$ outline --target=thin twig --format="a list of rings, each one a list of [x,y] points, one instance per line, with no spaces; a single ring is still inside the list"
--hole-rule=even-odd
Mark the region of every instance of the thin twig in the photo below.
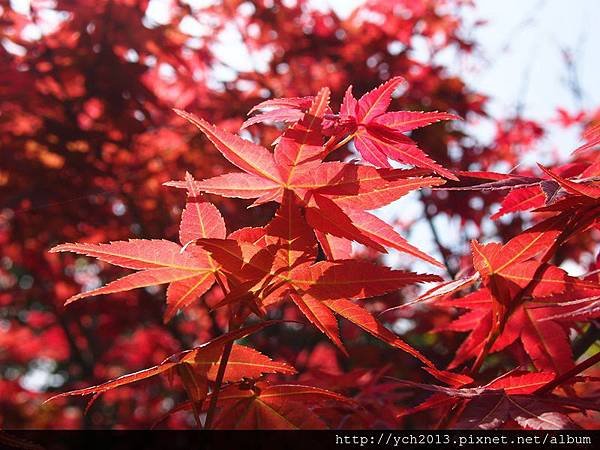
[[[221,359],[219,365],[217,376],[215,381],[215,385],[212,396],[211,396],[206,418],[204,429],[211,429],[213,419],[216,412],[216,407],[218,399],[219,392],[221,388],[226,368],[233,346],[233,341],[230,341],[225,345]]]
[[[433,221],[433,216],[429,212],[427,206],[426,198],[421,191],[419,193],[421,202],[423,203],[423,206],[425,218],[428,224],[434,240],[442,257],[444,266],[445,266],[448,273],[453,280],[456,275],[456,270],[453,269],[448,258],[446,249],[441,242],[438,232]]]
[[[599,352],[574,367],[570,370],[561,375],[556,378],[535,391],[534,394],[542,394],[552,392],[554,389],[590,367],[600,362],[600,352]]]
[[[211,396],[207,412],[204,429],[210,429],[216,412],[219,393],[221,389],[228,361],[232,351],[234,341],[229,341],[225,346],[220,360],[218,370],[212,395]],[[232,331],[242,326],[238,320],[237,311],[231,310],[229,331]],[[225,289],[223,285],[221,289]],[[224,291],[225,295],[228,291]]]

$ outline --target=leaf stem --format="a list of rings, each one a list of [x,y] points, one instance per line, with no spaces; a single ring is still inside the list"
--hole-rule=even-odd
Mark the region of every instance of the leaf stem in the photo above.
[[[538,389],[533,393],[538,394],[543,394],[551,392],[557,387],[564,383],[581,372],[594,365],[600,361],[600,352],[599,352],[574,367]]]
[[[456,271],[452,269],[450,262],[448,258],[447,252],[446,248],[442,245],[440,237],[436,227],[433,222],[433,218],[427,209],[428,205],[427,206],[426,198],[420,190],[419,193],[420,199],[423,204],[424,215],[429,227],[436,245],[437,246],[447,271],[451,278],[454,279],[456,275]]]
[[[233,346],[233,341],[230,341],[225,345],[221,359],[219,365],[218,371],[212,396],[211,396],[208,408],[207,413],[204,429],[210,429],[215,415],[218,398],[219,393],[222,385],[225,372],[229,357],[230,357]]]
[[[204,429],[210,429],[212,425],[216,411],[219,393],[223,383],[224,376],[230,355],[233,347],[234,341],[229,341],[224,347],[222,355],[219,364],[218,370],[212,395],[211,396],[207,412]],[[230,322],[230,331],[239,328],[241,324],[237,324],[237,314],[232,311]]]
[[[347,143],[354,138],[355,133],[352,133],[340,141],[338,143],[334,144],[335,140],[335,136],[329,139],[324,146],[323,157],[334,151],[338,149]]]

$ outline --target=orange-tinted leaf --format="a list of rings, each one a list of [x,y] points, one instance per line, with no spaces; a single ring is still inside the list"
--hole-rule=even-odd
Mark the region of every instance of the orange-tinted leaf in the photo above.
[[[313,201],[305,210],[305,216],[308,223],[316,230],[326,234],[330,234],[337,237],[355,241],[381,252],[386,252],[385,248],[380,244],[374,241],[371,237],[367,236],[359,229],[354,225],[346,213],[331,200],[323,196],[318,195],[313,197]]]
[[[410,354],[428,366],[434,367],[433,363],[419,352],[401,339],[375,319],[367,310],[348,300],[341,299],[335,300],[327,300],[323,303],[330,309],[361,328],[375,337],[385,342]]]
[[[207,272],[206,274],[171,282],[167,289],[167,307],[165,311],[164,318],[165,323],[171,320],[178,310],[184,309],[210,289],[216,280],[213,272]]]
[[[555,378],[555,374],[551,372],[538,372],[536,373],[528,373],[510,374],[509,376],[505,376],[493,381],[486,386],[491,389],[502,389],[507,393],[511,395],[520,394],[528,394],[533,393],[538,389],[551,381]]]
[[[243,198],[246,199],[257,198],[277,191],[280,187],[279,183],[252,174],[244,173],[230,173],[203,180],[193,182],[193,186],[197,191],[210,193],[227,197]],[[188,182],[172,181],[164,184],[168,186],[180,188],[188,188]]]
[[[314,387],[298,385],[269,385],[265,383],[257,383],[253,389],[243,389],[237,386],[231,386],[224,389],[219,396],[219,412],[215,420],[215,429],[318,429],[327,428],[325,424],[313,410],[314,407],[329,404],[335,404],[352,405],[351,401],[336,393]]]
[[[267,242],[273,243],[275,239],[276,247],[276,251],[274,269],[277,270],[284,267],[287,270],[300,263],[313,261],[317,256],[317,246],[314,234],[301,214],[300,209],[296,203],[294,195],[291,191],[286,191],[283,196],[282,203],[276,214],[275,218],[269,223],[265,229]]]
[[[427,291],[414,302],[424,302],[441,297],[445,297],[463,289],[467,288],[474,284],[479,279],[479,275],[476,273],[471,276],[443,282],[431,289]]]
[[[345,354],[347,354],[346,350],[339,337],[339,329],[337,320],[332,312],[321,301],[308,296],[299,295],[292,292],[290,296],[292,300],[305,317],[322,332]]]
[[[377,166],[390,167],[390,163],[386,160],[389,158],[407,164],[428,169],[440,175],[453,180],[459,180],[454,174],[441,166],[424,153],[414,142],[405,136],[399,133],[392,133],[382,127],[369,126],[360,129],[355,135],[355,146],[365,160]]]
[[[181,253],[181,246],[173,242],[162,240],[148,240],[135,239],[126,241],[116,241],[105,244],[62,244],[52,248],[50,252],[72,252],[96,258],[114,265],[137,270],[166,267],[170,267],[175,269],[202,268],[197,266],[193,258],[188,253]]]
[[[379,169],[374,167],[356,164],[335,162],[324,162],[315,167],[310,167],[301,166],[296,169],[290,182],[290,189],[294,190],[300,198],[305,198],[307,193],[313,192],[317,194],[326,195],[341,201],[356,201],[353,207],[364,209],[374,209],[389,203],[416,188],[440,184],[444,181],[433,178],[424,179],[416,178],[425,172],[421,169],[406,170],[394,169]]]
[[[242,125],[242,129],[254,124],[267,121],[280,122],[294,122],[301,119],[305,110],[309,108],[313,100],[312,95],[307,97],[285,98],[279,98],[267,100],[256,105],[250,110],[249,114],[261,110],[265,111],[246,120]]]
[[[185,270],[166,268],[158,268],[154,269],[150,269],[130,274],[107,284],[99,288],[83,292],[68,298],[65,302],[65,306],[75,301],[92,296],[103,295],[127,291],[140,288],[168,283],[179,282],[197,276],[199,272],[192,272]],[[208,268],[201,271],[201,277],[209,277],[211,273]]]
[[[349,195],[336,195],[333,199],[335,203],[343,208],[363,209],[368,210],[377,209],[387,205],[414,190],[444,184],[445,180],[438,178],[427,177],[423,178],[411,178],[393,181],[378,186],[368,185],[363,180],[361,192]]]
[[[350,259],[352,255],[352,242],[346,239],[337,237],[314,229],[315,234],[324,253],[329,260],[333,260]]]
[[[500,210],[491,216],[489,217],[493,220],[496,220],[506,214],[516,212],[525,211],[545,205],[545,197],[544,193],[539,185],[535,185],[517,189],[511,190],[507,196],[502,200]]]
[[[56,247],[51,251],[69,251],[95,257],[103,261],[128,268],[141,269],[141,271],[121,278],[97,289],[81,293],[72,297],[65,302],[67,304],[79,299],[91,296],[126,291],[138,288],[169,283],[175,283],[174,287],[168,290],[168,307],[165,319],[171,318],[178,308],[186,306],[209,289],[214,281],[214,272],[217,270],[207,253],[201,249],[193,246],[185,249],[174,243],[167,241],[144,240],[113,242],[109,244],[63,244]]]
[[[186,172],[186,186],[188,193],[188,198],[185,209],[182,214],[179,232],[180,242],[184,245],[201,238],[225,238],[226,234],[226,230],[224,221],[219,211],[212,203],[205,201],[200,198],[200,191],[196,188],[192,175]]]
[[[202,393],[206,396],[207,389],[203,386],[216,375],[212,367],[219,362],[223,348],[227,343],[244,337],[278,322],[274,321],[266,321],[251,326],[226,333],[196,348],[170,356],[159,365],[130,374],[124,375],[115,379],[99,385],[67,392],[49,398],[46,402],[62,397],[76,395],[98,395],[121,386],[137,382],[182,366],[188,366],[179,373],[184,375],[184,382],[192,383],[192,386],[186,386],[186,390],[194,395],[193,401],[199,401]],[[294,369],[284,363],[273,362],[265,356],[253,350],[248,350],[244,348],[236,350],[236,362],[229,371],[229,381],[245,378],[255,378],[263,373],[293,373]],[[188,369],[193,369],[193,376],[189,373]],[[247,364],[243,366],[245,356]]]
[[[175,110],[177,114],[193,124],[202,131],[222,154],[227,159],[234,165],[247,172],[269,180],[275,182],[279,182],[281,178],[272,154],[265,148],[244,139],[236,135],[227,132],[215,127],[204,120],[184,111]]]
[[[253,279],[260,279],[270,273],[273,264],[274,256],[274,252],[267,248],[247,242],[233,240],[231,239],[201,239],[196,242],[213,256],[212,257],[220,264],[223,271],[235,277],[241,281],[245,281]]]
[[[49,402],[61,397],[77,395],[89,395],[93,394],[97,395],[103,393],[121,386],[137,382],[154,376],[163,373],[177,365],[175,362],[165,362],[163,364],[146,369],[133,373],[124,375],[102,384],[87,388],[79,389],[63,393],[51,397],[45,402]]]
[[[524,348],[530,357],[536,368],[543,371],[548,371],[556,373],[562,373],[574,366],[572,351],[567,331],[561,324],[551,321],[540,321],[544,316],[543,311],[537,310],[533,310],[525,308],[522,321],[521,340]]]
[[[450,386],[454,388],[458,387],[462,387],[470,384],[474,382],[473,378],[467,375],[453,372],[445,370],[439,370],[433,367],[423,367],[423,369],[432,375],[439,380]]]
[[[274,361],[263,354],[251,348],[242,345],[234,344],[229,357],[224,375],[223,382],[229,382],[238,381],[246,378],[253,379],[258,378],[263,374],[270,373],[295,374],[296,370],[286,363]],[[181,361],[192,368],[196,377],[201,376],[213,382],[216,378],[222,355],[223,346],[215,346],[211,347],[207,347],[206,350],[187,353]]]

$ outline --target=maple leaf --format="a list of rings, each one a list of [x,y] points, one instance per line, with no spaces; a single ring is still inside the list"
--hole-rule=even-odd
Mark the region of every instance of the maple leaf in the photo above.
[[[543,166],[538,164],[540,168],[549,179],[522,176],[489,172],[461,172],[460,175],[481,179],[491,179],[495,181],[468,186],[443,188],[447,190],[461,191],[466,190],[495,191],[511,190],[502,200],[500,210],[490,217],[495,220],[507,213],[532,210],[536,212],[550,212],[561,215],[561,219],[567,224],[564,235],[565,239],[595,224],[598,211],[598,200],[600,196],[600,187],[595,177],[575,179],[570,179],[560,176]]]
[[[242,125],[242,129],[246,128],[254,124],[265,122],[295,122],[303,118],[304,111],[308,109],[313,101],[314,97],[310,96],[305,97],[281,98],[267,100],[256,105],[249,111],[248,116],[258,111],[263,110],[260,114],[257,114],[245,121]]]
[[[532,395],[509,395],[501,393],[484,393],[477,398],[469,401],[459,420],[456,424],[457,429],[495,429],[499,428],[511,419],[524,429],[551,430],[573,429],[578,427],[567,414],[580,412],[585,408],[575,408],[569,402],[565,402],[557,398],[549,400],[540,399]]]
[[[356,148],[365,160],[377,166],[390,167],[389,158],[404,163],[428,169],[452,180],[459,180],[454,174],[436,163],[417,147],[416,143],[402,133],[443,120],[455,120],[460,118],[449,113],[408,111],[386,112],[391,102],[393,92],[405,81],[402,77],[395,77],[364,95],[358,101],[353,97],[351,85],[347,90],[340,111],[340,120],[345,123],[351,123],[350,132],[353,136]]]
[[[218,238],[222,238],[226,236],[226,229],[224,221],[217,208],[211,203],[202,198],[200,192],[196,190],[192,174],[186,173],[186,186],[188,197],[185,208],[182,213],[179,230],[179,235],[180,241],[183,245],[187,245],[197,239],[211,237]]]
[[[66,392],[51,397],[45,402],[49,402],[61,397],[79,395],[93,395],[87,410],[99,395],[113,389],[153,377],[160,374],[165,374],[171,377],[176,374],[180,377],[191,401],[196,406],[201,405],[208,394],[209,382],[215,382],[224,347],[229,343],[254,333],[279,321],[266,321],[248,327],[226,333],[195,348],[172,355],[164,360],[161,364],[133,373],[124,375],[99,385],[89,387]],[[235,343],[232,348],[224,374],[223,381],[228,382],[239,381],[243,379],[255,379],[264,374],[271,373],[292,374],[296,373],[294,368],[283,362],[276,362],[255,350]]]
[[[567,324],[568,320],[572,323],[578,319],[576,305],[568,301],[560,302],[549,298],[533,299],[524,302],[514,310],[506,320],[503,330],[491,348],[492,352],[500,351],[516,342],[530,357],[535,366],[540,370],[562,373],[574,366]],[[459,299],[440,301],[438,305],[464,309],[468,311],[441,329],[452,331],[469,333],[457,351],[448,368],[455,368],[474,356],[478,355],[494,328],[494,298],[488,289],[484,288]],[[562,283],[566,285],[565,290],[582,293],[599,290],[600,286],[569,277],[563,273]],[[573,313],[572,318],[564,312],[568,307]],[[558,268],[552,272],[558,274]]]
[[[559,176],[540,164],[538,165],[544,173],[554,180],[568,193],[577,196],[582,196],[594,199],[600,199],[600,185],[596,182],[576,182]]]
[[[241,430],[264,429],[276,430],[303,429],[328,429],[327,423],[317,414],[316,409],[330,405],[347,408],[356,406],[354,401],[335,392],[315,387],[295,384],[272,384],[265,382],[233,384],[224,388],[220,393],[218,399],[218,406],[219,410],[214,421],[214,429],[232,429]],[[181,411],[192,409],[192,402],[188,401],[173,409],[168,415]]]
[[[377,168],[336,162],[322,163],[326,151],[323,144],[322,123],[323,116],[328,107],[329,90],[325,88],[314,98],[308,112],[284,132],[275,149],[274,155],[265,148],[214,127],[202,119],[181,111],[176,112],[198,127],[207,136],[226,158],[245,172],[226,174],[194,183],[195,188],[201,191],[230,197],[247,198],[258,198],[255,204],[271,201],[283,202],[284,191],[293,191],[306,211],[306,216],[329,259],[335,259],[348,254],[349,241],[353,240],[382,252],[388,247],[407,253],[441,267],[441,263],[411,245],[390,226],[366,211],[384,206],[415,189],[443,184],[443,180],[433,177],[419,177],[420,172]],[[165,184],[172,187],[187,188],[189,183],[173,181]]]
[[[565,165],[553,163],[536,174],[521,164],[522,153],[543,134],[543,127],[518,117],[498,122],[496,139],[486,145],[476,142],[470,129],[460,130],[451,168],[440,168],[436,157],[446,146],[433,129],[422,152],[410,138],[411,129],[445,118],[443,112],[389,111],[394,80],[357,101],[349,89],[342,109],[330,104],[327,88],[315,96],[267,100],[253,108],[242,129],[258,123],[284,122],[289,128],[257,130],[256,138],[275,141],[267,150],[221,148],[241,169],[234,175],[218,152],[204,151],[197,138],[165,105],[198,111],[230,131],[242,121],[238,114],[270,92],[293,96],[318,91],[320,85],[330,81],[336,99],[345,81],[363,89],[375,72],[405,71],[416,87],[401,99],[404,104],[485,117],[487,97],[471,89],[458,74],[450,76],[432,62],[413,57],[418,43],[430,47],[435,55],[451,47],[462,55],[474,47],[459,34],[461,15],[434,2],[400,2],[377,0],[366,2],[343,20],[309,2],[252,2],[252,14],[238,2],[195,2],[192,11],[208,32],[193,40],[179,22],[189,11],[189,2],[169,2],[170,13],[159,26],[147,26],[146,1],[88,2],[32,2],[28,9],[2,4],[3,38],[18,48],[1,53],[3,156],[0,183],[4,201],[0,212],[2,325],[0,329],[0,358],[17,376],[0,380],[2,425],[72,427],[71,409],[60,407],[35,415],[36,393],[23,388],[38,358],[47,357],[68,370],[67,385],[79,387],[86,375],[124,373],[154,365],[177,348],[182,337],[209,340],[221,329],[236,329],[239,316],[289,313],[295,302],[327,333],[341,341],[336,328],[340,316],[402,349],[403,342],[374,318],[360,296],[373,293],[371,285],[340,287],[348,296],[332,299],[326,285],[307,286],[304,275],[328,281],[345,269],[382,275],[366,265],[347,265],[345,260],[375,258],[375,251],[395,249],[428,260],[403,240],[400,231],[371,213],[414,189],[440,186],[435,170],[483,183],[476,188],[491,195],[434,195],[427,198],[428,216],[448,215],[460,229],[452,248],[465,250],[464,236],[478,233],[504,243],[531,220],[557,224],[559,237],[510,261],[520,250],[519,245],[479,245],[478,270],[471,277],[459,276],[402,305],[437,302],[467,311],[451,325],[474,345],[490,342],[492,328],[500,334],[492,350],[510,354],[488,359],[483,374],[472,368],[471,376],[427,367],[427,372],[460,393],[431,392],[443,405],[461,398],[466,408],[443,411],[442,416],[462,415],[464,427],[573,427],[566,417],[575,411],[583,427],[597,428],[597,415],[583,414],[585,398],[598,402],[593,371],[571,390],[569,361],[592,341],[598,309],[598,285],[600,259],[595,260],[599,223],[600,135],[597,111],[561,112],[564,126],[588,120],[585,142]],[[343,364],[330,340],[306,347],[299,331],[271,335],[260,344],[302,365],[301,383],[354,394],[357,405],[291,387],[282,396],[273,385],[252,382],[268,367],[279,366],[278,376],[291,374],[266,356],[231,341],[198,351],[193,364],[179,363],[161,373],[181,378],[190,398],[204,398],[208,384],[216,403],[223,377],[228,398],[221,406],[220,427],[378,428],[425,427],[426,421],[396,421],[396,412],[415,388],[394,391],[394,383],[382,380],[385,372],[401,372],[414,381],[421,377],[388,358],[390,348],[363,345]],[[173,230],[166,219],[172,215],[171,193],[158,192],[156,187],[184,165],[199,176],[225,175],[197,182],[188,177],[179,183],[189,196],[176,242],[115,243],[121,255],[107,255],[137,273],[103,287],[105,293],[172,279],[176,271],[164,262],[183,263],[182,279],[168,282],[165,320],[197,298],[216,276],[220,289],[210,288],[206,303],[229,305],[212,314],[203,304],[173,326],[156,324],[155,307],[115,308],[108,305],[81,304],[82,321],[66,316],[53,303],[79,292],[71,274],[61,267],[62,255],[45,253],[56,237],[74,243],[83,229],[91,242],[109,241],[139,228],[156,237]],[[115,419],[123,428],[140,427],[153,411],[164,406],[162,389],[135,390],[123,385],[96,411],[94,422]],[[227,82],[215,84],[211,73],[219,59],[219,38],[234,25],[252,53],[274,55],[264,70],[230,71]],[[227,235],[222,218],[199,192],[219,193],[282,205],[271,223],[261,207],[243,215],[243,202],[223,201],[234,230],[241,223],[254,225]],[[514,370],[479,393],[467,391],[494,372],[503,372],[511,360],[512,356],[525,366],[561,372],[551,381],[569,397],[558,400],[530,388],[551,378],[552,373],[526,374]],[[448,312],[415,309],[408,317],[417,325],[447,323]],[[44,23],[44,13],[64,9],[64,16],[38,39],[26,39],[28,29]],[[218,239],[233,253],[224,268],[198,241]],[[489,227],[484,214],[497,199],[502,207],[492,218],[528,211],[532,213]],[[469,256],[440,248],[453,267],[471,275]],[[566,278],[556,265],[574,261],[590,273],[582,280]],[[472,167],[516,167],[511,175],[459,172]],[[438,358],[452,358],[439,338],[421,343]],[[188,403],[196,415],[215,416],[204,400]],[[394,160],[418,166],[411,172],[382,168]],[[394,292],[372,303],[375,309],[394,304]],[[339,163],[357,146],[361,164]],[[477,288],[481,296],[475,307],[475,296],[448,300]],[[187,425],[187,417],[168,423],[175,428]],[[353,254],[353,241],[369,247]],[[100,307],[100,321],[86,319]],[[228,136],[211,131],[213,139],[228,140]],[[213,273],[203,281],[201,267]],[[108,249],[95,247],[86,250],[101,253]],[[292,284],[294,273],[302,283]]]
[[[584,137],[585,143],[576,149],[575,149],[573,153],[583,153],[596,147],[600,146],[600,123],[595,123],[597,124],[591,126],[586,129],[584,133]]]
[[[224,238],[226,234],[224,221],[216,207],[210,203],[201,199],[194,186],[192,177],[188,173],[186,183],[189,197],[181,219],[179,234],[181,245],[165,240],[135,240],[111,242],[107,244],[62,244],[52,248],[50,252],[72,252],[89,256],[110,264],[139,271],[111,282],[102,287],[78,294],[68,299],[65,304],[87,297],[126,291],[133,289],[169,283],[167,294],[167,306],[164,317],[165,322],[171,319],[179,309],[183,309],[209,290],[215,282],[215,273],[219,270],[208,253],[200,248],[189,244],[200,238]]]
[[[260,311],[289,297],[307,319],[326,335],[345,353],[344,347],[339,337],[339,328],[334,313],[338,314],[380,339],[411,354],[427,364],[432,365],[427,359],[384,327],[366,310],[352,301],[384,294],[414,283],[439,280],[439,277],[391,269],[364,261],[346,260],[313,262],[317,255],[314,239],[307,222],[303,218],[293,196],[287,194],[273,221],[262,230],[248,229],[234,235],[235,239],[201,239],[196,242],[208,251],[221,266],[223,271],[238,279],[240,288],[232,290],[216,307],[243,301],[254,302],[253,310]],[[254,279],[248,276],[240,280],[240,273],[252,273]],[[247,239],[252,242],[245,242],[241,239]]]
[[[245,173],[226,174],[197,184],[198,188],[207,192],[239,198],[259,198],[256,203],[280,199],[285,189],[289,189],[297,166],[303,166],[308,169],[321,162],[320,154],[323,153],[323,136],[320,131],[322,118],[328,106],[330,90],[324,87],[310,104],[310,108],[306,114],[301,113],[299,120],[286,130],[272,153],[266,148],[214,127],[204,120],[186,112],[177,110],[175,112],[199,128],[225,157]],[[182,187],[181,182],[171,182],[166,185]]]
[[[464,178],[469,178],[493,180],[483,183],[468,186],[452,187],[445,188],[445,190],[456,191],[466,191],[475,190],[484,192],[509,190],[508,194],[502,199],[499,210],[489,218],[496,220],[509,213],[521,212],[544,206],[553,202],[560,197],[560,186],[552,180],[544,180],[534,177],[509,174],[501,174],[493,172],[458,172]]]
[[[389,312],[406,308],[414,305],[418,303],[426,303],[443,298],[446,298],[473,285],[480,280],[480,274],[476,272],[470,276],[463,277],[453,280],[445,281],[436,285],[424,293],[416,299],[387,309],[382,312],[381,315]]]
[[[259,145],[253,143],[238,136],[215,127],[204,120],[184,111],[179,110],[175,110],[176,113],[194,125],[202,131],[221,153],[230,162],[247,173],[266,180],[272,183],[275,190],[281,181],[281,174],[276,164],[272,153],[267,149]]]
[[[391,167],[388,158],[404,163],[428,169],[452,180],[459,180],[453,173],[445,169],[430,158],[409,138],[403,133],[444,120],[456,120],[460,118],[452,114],[436,112],[404,111],[386,112],[391,102],[393,93],[405,80],[401,77],[395,77],[356,100],[352,94],[352,85],[346,91],[338,117],[328,114],[325,127],[328,134],[350,134],[342,142],[346,142],[352,138],[357,149],[365,160],[379,167]],[[254,117],[245,122],[244,126],[267,120],[282,121],[293,121],[298,119],[307,108],[311,97],[304,98],[276,99],[262,103],[253,109],[272,108],[270,111]]]
[[[220,409],[215,421],[215,428],[220,429],[319,429],[328,428],[325,423],[314,410],[315,407],[330,404],[341,404],[347,407],[353,404],[350,400],[336,393],[318,388],[300,385],[269,385],[265,383],[256,383],[249,389],[245,389],[241,386],[232,386],[223,391],[219,398]]]
[[[491,216],[489,217],[493,220],[496,220],[502,216],[509,213],[526,211],[545,205],[546,201],[545,191],[538,185],[533,186],[529,186],[519,189],[512,189],[509,193],[502,201],[500,210]]]
[[[553,217],[527,230],[503,245],[495,243],[483,245],[473,241],[473,263],[482,280],[480,289],[460,299],[440,301],[438,305],[453,306],[469,310],[443,329],[470,333],[457,351],[449,367],[453,368],[478,355],[491,343],[491,352],[500,351],[515,342],[520,344],[538,369],[553,371],[557,373],[563,372],[574,366],[567,329],[562,323],[541,320],[545,317],[553,315],[551,303],[553,298],[566,293],[582,297],[598,292],[600,285],[594,282],[571,277],[562,269],[544,262],[544,257],[553,246],[562,231],[560,218]],[[493,335],[497,335],[494,342],[489,342]]]
[[[501,304],[508,304],[534,281],[536,282],[535,288],[538,295],[550,295],[564,288],[563,282],[537,273],[544,261],[538,261],[534,258],[542,254],[546,256],[561,234],[561,221],[556,217],[549,220],[542,222],[518,235],[503,245],[496,243],[482,245],[475,241],[471,242],[473,253],[473,265],[481,276],[485,286],[489,287],[497,302]],[[549,266],[545,270],[552,272],[553,268]],[[557,275],[559,279],[562,275]]]
[[[400,414],[405,415],[441,407],[462,404],[454,426],[458,429],[498,429],[511,420],[526,429],[572,429],[578,426],[567,416],[572,413],[578,413],[588,410],[600,410],[599,406],[591,402],[579,401],[555,395],[542,395],[535,393],[554,379],[554,374],[549,372],[528,373],[524,372],[514,372],[501,377],[481,387],[473,387],[454,388],[395,379],[397,385],[429,391],[434,393],[431,397],[421,404]]]

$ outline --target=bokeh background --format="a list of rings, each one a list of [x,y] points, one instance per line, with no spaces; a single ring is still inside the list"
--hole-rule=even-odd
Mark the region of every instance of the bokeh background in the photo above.
[[[157,380],[108,393],[83,416],[84,402],[77,398],[40,405],[52,393],[82,387],[156,364],[172,353],[203,342],[224,330],[224,318],[206,309],[200,300],[170,323],[163,325],[164,292],[161,287],[86,300],[63,309],[64,300],[77,292],[94,288],[116,276],[118,270],[80,257],[50,254],[46,250],[61,242],[96,242],[132,238],[175,238],[184,197],[161,183],[182,177],[187,169],[198,179],[233,169],[201,135],[171,112],[174,107],[188,110],[230,131],[237,131],[250,107],[267,98],[311,95],[327,84],[338,102],[349,83],[359,95],[397,74],[407,78],[409,88],[395,97],[395,109],[452,111],[465,119],[462,123],[438,124],[412,135],[435,160],[454,170],[491,170],[505,172],[534,166],[534,161],[564,161],[579,142],[583,126],[597,118],[600,99],[598,45],[600,41],[600,4],[595,0],[560,1],[378,0],[362,1],[242,0],[0,0],[0,428],[65,428],[146,427],[185,397],[182,390]],[[351,359],[342,358],[315,330],[274,329],[254,338],[253,344],[273,357],[288,360],[302,372],[298,380],[340,389],[359,389],[375,427],[387,425],[399,399],[372,384],[384,360],[386,373],[412,379],[419,376],[416,362],[349,327],[342,332],[350,343]],[[498,209],[498,198],[492,193],[434,191],[410,196],[379,212],[415,245],[446,262],[445,278],[455,275],[468,251],[469,238],[506,239],[521,230],[529,218],[520,215],[493,222],[485,218]],[[448,361],[461,340],[457,333],[427,333],[451,320],[448,313],[412,309],[385,316],[387,324],[440,365]],[[247,203],[213,197],[230,229],[265,223],[274,211],[272,205],[246,210]],[[575,275],[590,264],[590,253],[565,251],[561,264]],[[415,297],[414,290],[373,300],[369,307],[376,312]],[[393,253],[382,258],[385,264],[435,272],[433,268]],[[268,145],[278,131],[271,127],[253,127],[244,135]],[[180,413],[165,420],[163,426],[188,427],[192,418]],[[405,426],[422,426],[428,419],[407,418]],[[294,317],[293,309],[281,308],[279,316]],[[365,258],[378,257],[359,247],[354,249]],[[339,150],[352,160],[352,148]]]

